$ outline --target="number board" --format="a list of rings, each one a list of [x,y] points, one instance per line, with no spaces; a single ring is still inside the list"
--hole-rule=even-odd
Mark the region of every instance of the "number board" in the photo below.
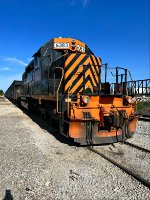
[[[85,48],[84,47],[77,44],[76,47],[77,50],[81,52],[85,53]]]
[[[54,42],[54,48],[63,49],[69,48],[69,43],[65,42]]]

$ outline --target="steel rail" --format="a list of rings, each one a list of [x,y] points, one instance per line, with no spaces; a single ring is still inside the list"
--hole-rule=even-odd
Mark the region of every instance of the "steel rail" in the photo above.
[[[150,153],[150,150],[148,149],[146,149],[135,144],[125,141],[124,144],[128,145],[135,148],[145,152],[148,153]]]
[[[142,121],[146,121],[150,122],[150,118],[148,117],[139,117],[139,119],[137,120]]]
[[[150,115],[143,115],[145,114],[141,115],[141,117],[143,117],[150,118]]]
[[[134,172],[128,169],[122,165],[118,163],[104,154],[104,153],[98,151],[92,147],[87,147],[89,150],[99,155],[110,162],[111,163],[118,167],[119,168],[124,171],[129,175],[133,177],[147,187],[150,188],[150,182],[147,180],[146,180]]]

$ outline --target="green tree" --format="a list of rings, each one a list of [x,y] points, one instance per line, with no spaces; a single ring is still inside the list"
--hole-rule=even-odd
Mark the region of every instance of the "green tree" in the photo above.
[[[0,96],[4,95],[4,94],[3,90],[0,90]]]

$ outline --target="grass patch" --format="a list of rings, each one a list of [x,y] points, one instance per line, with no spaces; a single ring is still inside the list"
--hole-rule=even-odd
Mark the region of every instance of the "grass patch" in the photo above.
[[[146,101],[146,102],[139,101],[137,104],[137,111],[142,114],[148,114],[149,116],[150,112],[150,101]]]

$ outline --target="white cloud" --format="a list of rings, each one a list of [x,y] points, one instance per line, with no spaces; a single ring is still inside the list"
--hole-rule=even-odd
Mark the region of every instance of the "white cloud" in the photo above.
[[[0,67],[0,71],[9,71],[11,69],[8,67],[2,67],[1,69]]]
[[[33,60],[33,56],[32,58],[27,58],[27,61],[30,62]]]
[[[5,61],[11,63],[18,64],[22,66],[26,66],[28,64],[24,62],[23,61],[18,59],[15,57],[14,57],[0,56],[0,60]]]

